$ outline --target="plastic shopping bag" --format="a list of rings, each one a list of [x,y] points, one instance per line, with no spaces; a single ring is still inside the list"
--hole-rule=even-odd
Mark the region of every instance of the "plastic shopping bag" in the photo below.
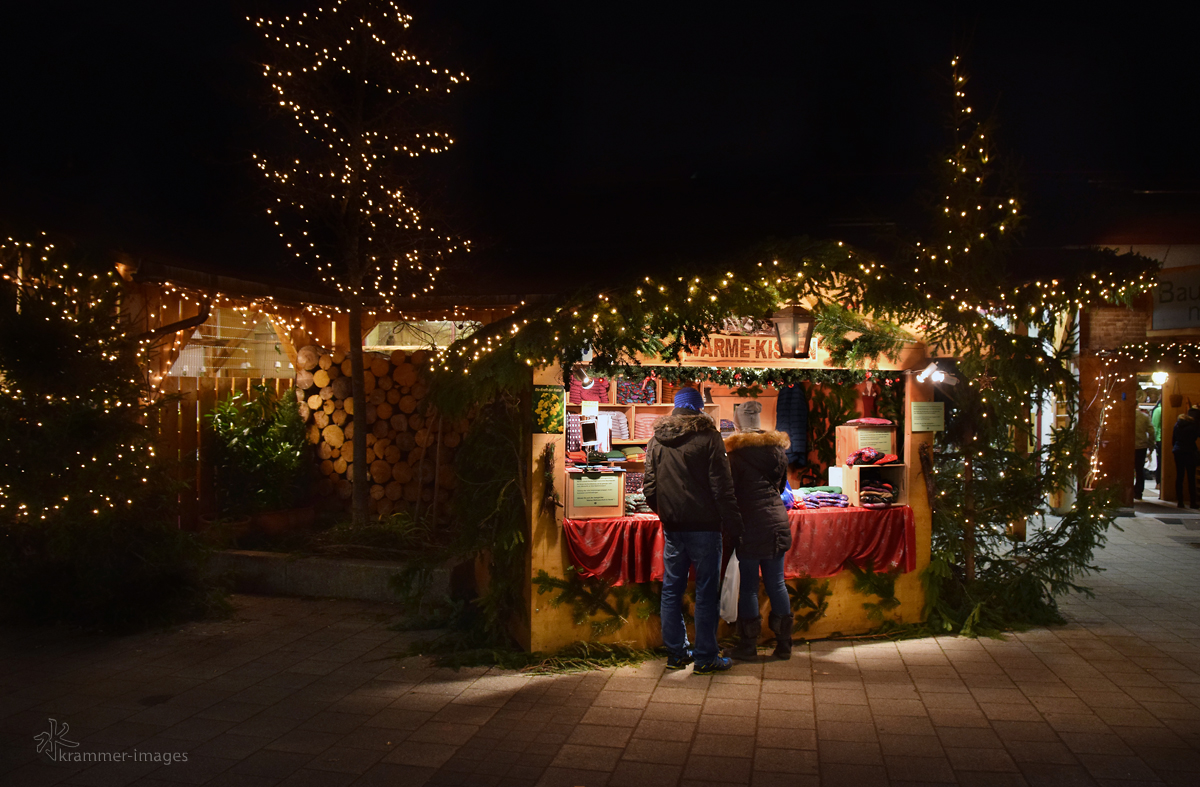
[[[722,619],[731,625],[737,621],[737,612],[740,583],[740,570],[735,551],[731,556],[727,565],[721,590],[719,615]]]

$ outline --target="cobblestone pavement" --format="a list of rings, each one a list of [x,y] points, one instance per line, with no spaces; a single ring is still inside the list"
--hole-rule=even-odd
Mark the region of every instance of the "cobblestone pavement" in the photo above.
[[[113,639],[54,630],[3,630],[0,642],[0,785],[153,785],[565,785],[572,787],[741,784],[768,785],[911,783],[1109,785],[1200,783],[1200,548],[1200,517],[1164,521],[1140,514],[1124,520],[1098,561],[1109,570],[1092,581],[1096,598],[1073,598],[1066,606],[1070,625],[1015,634],[1002,641],[944,638],[888,643],[819,642],[800,649],[791,661],[745,665],[713,678],[665,672],[662,659],[631,669],[549,677],[524,677],[496,670],[435,670],[418,659],[391,659],[410,635],[389,631],[390,607],[356,602],[239,597],[233,620],[193,624],[171,632]],[[34,738],[59,742],[68,756],[126,754],[126,762],[50,763]],[[186,756],[186,762],[145,761],[165,755]],[[1169,520],[1175,510],[1152,509]]]

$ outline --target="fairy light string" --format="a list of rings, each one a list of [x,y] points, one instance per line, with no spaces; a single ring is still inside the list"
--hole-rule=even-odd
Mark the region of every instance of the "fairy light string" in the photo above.
[[[157,464],[151,430],[145,423],[152,410],[142,371],[146,356],[146,343],[137,341],[135,328],[121,313],[124,285],[115,269],[102,269],[64,254],[43,233],[37,241],[20,241],[9,238],[0,241],[0,282],[5,312],[2,316],[5,346],[0,355],[0,420],[5,424],[7,440],[0,472],[0,521],[16,524],[50,521],[65,516],[87,519],[129,509],[151,491],[148,483]]]
[[[410,159],[446,151],[455,143],[449,133],[430,127],[428,105],[469,80],[465,73],[440,68],[404,46],[413,19],[391,0],[331,0],[314,12],[274,19],[251,19],[262,34],[276,62],[263,64],[263,73],[282,110],[308,144],[302,156],[254,156],[255,162],[279,193],[268,214],[297,262],[314,267],[321,280],[354,305],[371,296],[392,306],[430,292],[448,254],[470,250],[470,243],[441,229],[423,213],[418,197],[407,185],[411,180]]]

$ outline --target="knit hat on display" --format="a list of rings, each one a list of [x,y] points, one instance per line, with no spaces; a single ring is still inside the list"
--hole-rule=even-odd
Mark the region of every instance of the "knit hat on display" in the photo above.
[[[684,387],[677,392],[674,398],[674,407],[679,408],[686,408],[694,410],[698,412],[702,412],[704,407],[704,403],[702,395],[698,389],[690,387]]]
[[[739,431],[755,431],[760,430],[760,415],[762,408],[761,403],[756,401],[750,401],[737,404],[734,410],[734,420]]]

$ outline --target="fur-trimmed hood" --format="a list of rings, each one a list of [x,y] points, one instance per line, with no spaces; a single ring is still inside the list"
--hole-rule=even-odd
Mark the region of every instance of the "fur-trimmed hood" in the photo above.
[[[675,445],[696,433],[709,432],[718,432],[717,426],[711,417],[701,413],[687,414],[693,412],[685,408],[677,408],[670,414],[657,421],[654,426],[654,437],[661,444],[670,446]]]
[[[735,433],[724,439],[726,451],[731,452],[745,448],[771,446],[778,446],[786,451],[790,446],[791,442],[788,434],[780,431],[750,431]]]

